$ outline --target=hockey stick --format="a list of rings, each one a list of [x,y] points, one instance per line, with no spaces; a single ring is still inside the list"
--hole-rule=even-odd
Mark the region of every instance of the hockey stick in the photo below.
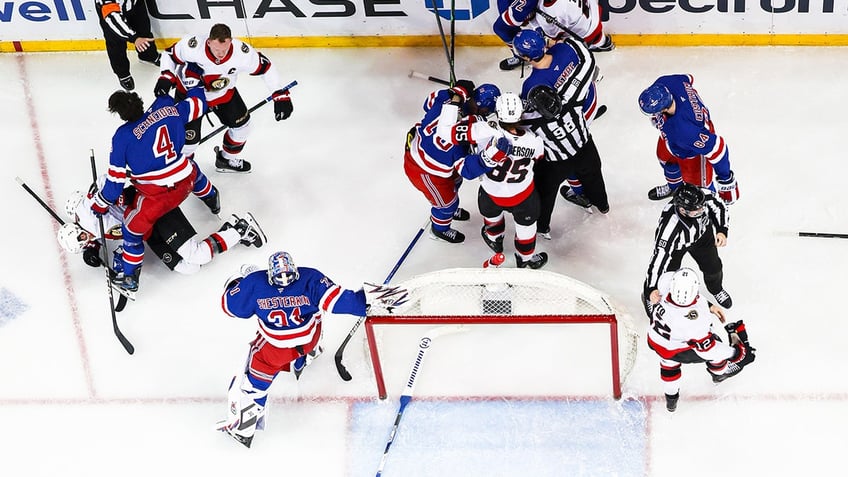
[[[805,237],[828,238],[848,238],[848,234],[831,233],[811,232],[798,232],[798,237]]]
[[[247,114],[251,113],[255,111],[263,106],[267,103],[273,101],[273,94],[272,94],[248,109]],[[205,136],[200,140],[198,144],[202,144],[212,137],[216,135],[229,127],[225,125],[221,125],[221,126]],[[295,80],[290,83],[282,88],[282,91],[287,91],[299,83]]]
[[[112,286],[112,281],[110,275],[108,266],[105,266],[105,272],[106,282],[110,305],[110,310],[114,333],[127,352],[131,355],[134,353],[134,347],[123,334],[117,324],[116,311],[116,306],[114,300]],[[104,255],[107,255],[106,250],[105,231],[102,216],[98,216],[100,238],[103,245]],[[90,161],[93,180],[96,184],[97,178],[94,150],[90,149]],[[105,256],[101,260],[106,264]]]
[[[388,455],[390,449],[397,434],[400,422],[407,406],[411,402],[416,381],[417,375],[420,369],[427,350],[431,348],[433,340],[439,336],[464,330],[463,325],[448,325],[432,330],[426,335],[420,339],[418,353],[413,363],[411,371],[404,390],[400,398],[399,408],[378,468],[376,473],[376,477],[381,477]]]
[[[456,84],[455,69],[455,0],[451,0],[450,15],[450,44],[449,67],[449,80],[451,85]]]
[[[451,81],[448,86],[452,86],[455,82],[454,71],[454,63],[447,42],[439,11],[435,3],[437,0],[429,0],[436,18],[438,28],[446,56],[450,72],[450,77]],[[451,18],[453,19],[453,6],[451,12]],[[453,29],[453,20],[451,25]],[[426,0],[425,0],[425,7],[427,2]],[[453,41],[452,37],[451,41]]]
[[[50,214],[59,224],[61,226],[65,225],[65,221],[48,205],[19,177],[15,177],[16,181]],[[127,303],[127,297],[123,295],[120,295],[115,310],[117,312],[122,312]],[[108,268],[108,267],[105,263],[101,263],[101,265]]]
[[[350,381],[352,377],[345,367],[342,362],[344,350],[351,339],[358,329],[364,322],[367,318],[367,314],[358,318],[358,319],[335,353],[334,358],[338,374],[345,381]],[[382,284],[387,285],[405,260],[424,232],[425,228],[430,222],[429,218],[428,220],[418,231]]]
[[[442,79],[431,76],[426,75],[417,71],[411,70],[409,74],[409,78],[417,78],[427,80],[441,85],[450,86],[450,82]]]

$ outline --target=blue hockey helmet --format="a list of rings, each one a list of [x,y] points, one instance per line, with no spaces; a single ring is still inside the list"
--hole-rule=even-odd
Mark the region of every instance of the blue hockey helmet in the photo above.
[[[640,94],[638,100],[641,111],[647,115],[654,115],[671,106],[673,101],[672,96],[668,88],[661,84],[655,83]]]
[[[476,114],[480,114],[486,116],[495,110],[496,100],[502,94],[497,85],[486,83],[480,85],[473,91],[472,96],[473,101],[477,109]]]
[[[281,251],[273,253],[269,258],[269,264],[267,272],[269,283],[273,286],[284,287],[299,279],[299,274],[298,270],[291,256],[288,252]]]
[[[513,49],[519,56],[528,58],[533,61],[539,61],[544,55],[547,44],[545,39],[540,33],[535,30],[529,29],[523,29],[513,38]]]

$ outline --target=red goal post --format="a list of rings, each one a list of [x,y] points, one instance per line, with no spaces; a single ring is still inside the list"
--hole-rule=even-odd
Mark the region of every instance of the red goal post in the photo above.
[[[609,328],[609,348],[613,395],[616,400],[622,396],[622,385],[635,364],[638,335],[631,317],[621,309],[613,306],[607,294],[572,278],[545,270],[487,268],[483,269],[451,269],[432,272],[414,277],[397,285],[409,290],[409,301],[399,309],[389,310],[373,306],[365,323],[368,347],[380,399],[386,399],[387,393],[375,327],[387,325],[419,325],[530,324],[557,324],[584,323],[607,324]]]

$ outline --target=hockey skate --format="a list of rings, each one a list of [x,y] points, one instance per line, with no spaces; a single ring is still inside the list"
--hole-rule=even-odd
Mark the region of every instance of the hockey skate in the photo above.
[[[503,247],[504,238],[503,235],[493,240],[488,236],[485,224],[481,229],[481,234],[483,239],[486,244],[493,252],[498,253],[502,253],[504,248]]]
[[[112,286],[117,292],[131,300],[135,300],[135,296],[138,290],[141,269],[139,266],[133,274],[127,275],[122,272],[114,274],[110,273],[111,282]]]
[[[522,66],[525,63],[521,59],[515,56],[513,56],[502,60],[499,64],[499,68],[504,71],[510,71]]]
[[[671,196],[673,192],[667,183],[662,185],[655,187],[649,190],[648,195],[648,199],[656,201],[665,199]]]
[[[515,253],[516,263],[518,268],[523,268],[540,269],[547,263],[548,259],[548,254],[545,252],[535,253],[529,260],[523,260],[519,254]]]
[[[457,230],[450,228],[444,231],[437,231],[431,225],[430,232],[430,236],[432,239],[445,241],[449,243],[462,243],[465,239],[465,235]]]
[[[567,185],[563,185],[560,189],[560,193],[563,198],[571,203],[576,205],[585,209],[591,213],[592,204],[586,197],[581,194],[576,194],[572,188]]]
[[[538,228],[537,231],[537,235],[542,238],[546,240],[552,240],[551,231],[550,227],[548,227],[544,229]]]
[[[265,415],[264,408],[255,403],[252,403],[240,411],[239,416],[235,421],[223,420],[216,423],[216,430],[225,432],[238,442],[249,448],[250,447],[256,430],[261,430],[265,428]]]
[[[673,395],[665,394],[666,407],[669,412],[675,412],[679,398],[679,392]]]
[[[250,212],[247,212],[243,219],[234,214],[233,215],[234,222],[225,222],[220,230],[226,230],[234,227],[241,237],[240,243],[246,246],[252,245],[257,248],[262,247],[267,240],[267,238],[264,232]]]
[[[247,161],[240,159],[227,159],[223,157],[222,152],[219,147],[215,147],[216,158],[215,163],[216,167],[216,171],[228,173],[249,173],[251,170],[251,164]]]
[[[292,372],[298,381],[300,376],[308,365],[323,352],[323,347],[319,345],[307,354],[299,357],[291,364]]]
[[[722,290],[715,294],[714,296],[718,303],[720,305],[724,308],[728,309],[732,307],[732,300],[729,294],[726,290],[722,289]]]
[[[611,51],[615,49],[615,45],[612,39],[609,35],[605,35],[605,40],[601,45],[594,47],[588,48],[593,52],[606,52]]]
[[[460,207],[453,213],[453,220],[462,221],[466,221],[470,219],[470,214],[467,210]]]
[[[221,209],[220,200],[220,194],[218,189],[214,186],[212,186],[212,190],[210,194],[205,197],[200,198],[207,206],[210,210],[212,214],[217,215],[219,214]]]
[[[720,374],[715,374],[711,373],[712,381],[716,384],[720,383],[738,374],[742,371],[743,367],[731,362],[727,364],[727,372]]]
[[[135,85],[133,77],[131,75],[123,78],[119,78],[119,82],[122,88],[126,91],[133,91],[135,87]]]

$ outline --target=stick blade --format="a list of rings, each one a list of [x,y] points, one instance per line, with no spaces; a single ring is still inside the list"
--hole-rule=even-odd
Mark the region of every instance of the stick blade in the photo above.
[[[344,381],[351,381],[352,377],[345,367],[342,362],[343,352],[343,348],[340,348],[334,356],[336,368],[339,375]]]

